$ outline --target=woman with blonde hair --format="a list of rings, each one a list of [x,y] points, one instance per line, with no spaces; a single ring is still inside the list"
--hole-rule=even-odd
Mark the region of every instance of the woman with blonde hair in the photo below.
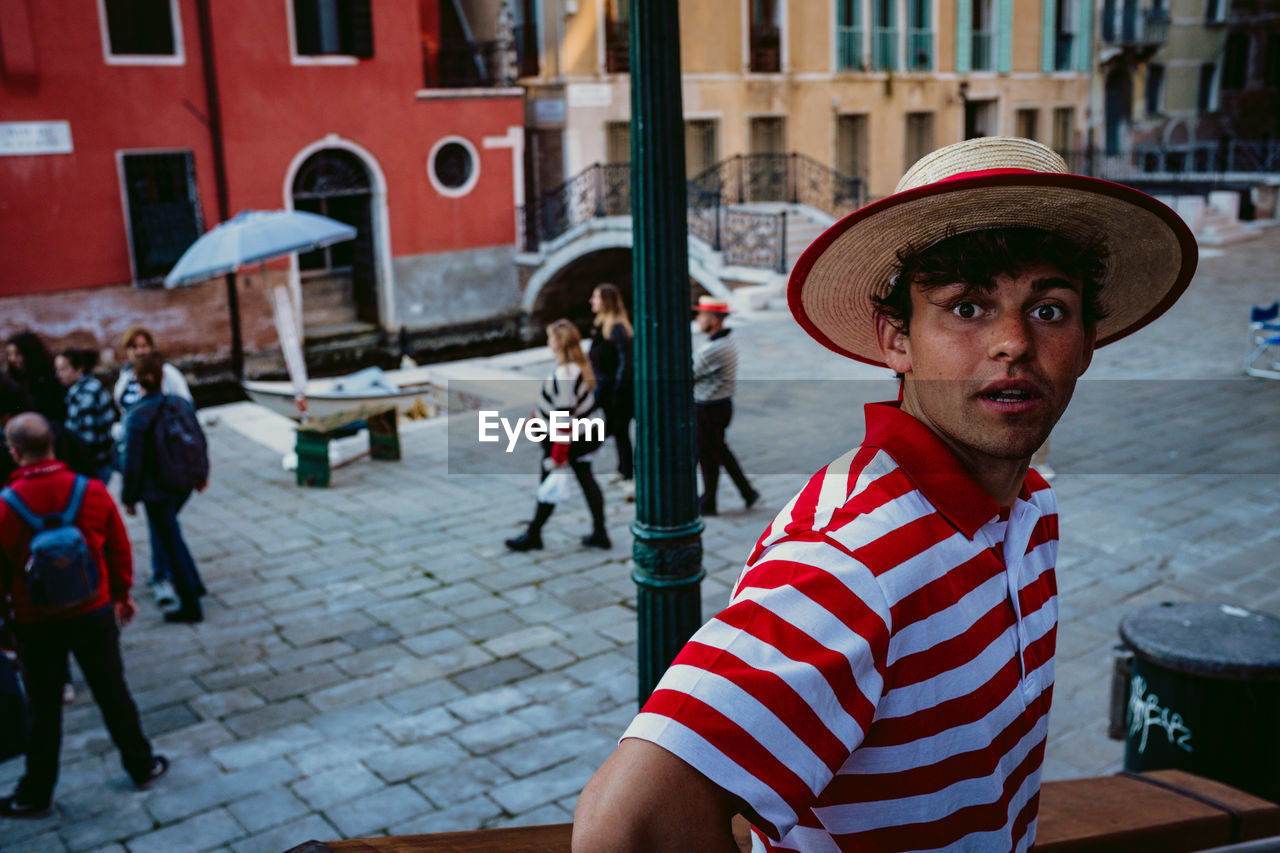
[[[630,436],[630,425],[634,415],[633,361],[634,332],[619,289],[611,283],[601,283],[594,290],[589,301],[594,315],[590,353],[591,362],[597,378],[596,403],[604,413],[607,436],[614,436],[618,458],[616,481],[627,483],[633,480],[633,451]]]
[[[594,406],[595,374],[581,346],[581,336],[571,322],[561,318],[546,328],[549,349],[556,358],[556,367],[543,383],[536,413],[545,422],[551,422],[553,412],[566,412],[571,419],[586,418]],[[605,528],[603,495],[591,472],[590,455],[602,444],[599,439],[581,434],[576,440],[570,441],[571,436],[554,436],[542,443],[540,482],[549,476],[553,468],[568,466],[581,486],[592,517],[593,531],[581,540],[585,546],[607,549],[612,546]],[[538,500],[535,515],[522,535],[505,541],[507,547],[517,552],[543,548],[541,529],[555,509],[555,503]]]

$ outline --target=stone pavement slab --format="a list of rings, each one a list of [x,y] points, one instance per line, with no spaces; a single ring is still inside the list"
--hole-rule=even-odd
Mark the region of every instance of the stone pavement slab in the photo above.
[[[149,792],[133,791],[85,690],[66,715],[62,782],[51,819],[0,826],[0,850],[218,850],[278,852],[310,838],[455,830],[569,819],[578,792],[635,712],[635,615],[628,526],[635,512],[616,485],[604,485],[611,551],[583,550],[576,539],[590,524],[580,498],[558,508],[547,527],[545,551],[515,555],[501,545],[532,514],[535,458],[517,452],[504,473],[482,474],[450,469],[449,432],[442,421],[404,431],[402,463],[359,462],[337,469],[331,489],[298,489],[273,448],[237,430],[234,407],[208,411],[214,482],[183,511],[182,525],[210,592],[203,625],[168,626],[141,589],[139,618],[123,635],[127,675],[159,749],[173,757],[173,771]],[[1061,527],[1059,660],[1045,778],[1091,775],[1119,769],[1123,745],[1106,737],[1111,658],[1118,618],[1130,608],[1166,600],[1211,600],[1280,612],[1280,429],[1280,383],[1239,377],[1247,307],[1280,298],[1273,271],[1280,265],[1280,229],[1205,259],[1187,295],[1157,324],[1100,351],[1052,442]],[[886,372],[849,362],[812,343],[783,311],[736,316],[744,387],[728,437],[765,500],[745,511],[730,488],[704,534],[703,614],[718,611],[755,539],[811,472],[861,440],[861,403],[896,394]],[[524,354],[478,362],[516,376],[541,377],[549,362]],[[144,523],[128,522],[141,577],[150,558]],[[21,773],[21,760],[0,764],[0,789],[7,791]],[[611,446],[595,461],[598,474],[612,469]],[[780,401],[791,407],[784,423],[775,415]]]

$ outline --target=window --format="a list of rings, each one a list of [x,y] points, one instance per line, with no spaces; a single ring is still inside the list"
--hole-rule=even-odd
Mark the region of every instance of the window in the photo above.
[[[1197,111],[1202,114],[1212,112],[1216,107],[1216,93],[1215,88],[1216,66],[1212,63],[1206,63],[1201,65],[1200,69],[1197,96]]]
[[[1228,35],[1225,44],[1221,85],[1224,90],[1239,90],[1244,88],[1246,82],[1249,56],[1249,35],[1244,32],[1233,32]]]
[[[176,8],[173,0],[100,0],[100,9],[104,25],[108,59],[121,57],[159,59],[181,59],[183,55]]]
[[[988,99],[986,100],[969,100],[965,102],[965,138],[969,139],[981,137],[994,136],[998,134],[998,122],[997,101]]]
[[[895,70],[899,67],[897,53],[899,39],[896,12],[896,0],[871,0],[873,20],[872,43],[872,66],[874,70]]]
[[[1163,97],[1164,73],[1164,65],[1153,63],[1148,65],[1145,86],[1145,111],[1148,116],[1155,116],[1160,113]]]
[[[1206,0],[1206,4],[1205,21],[1211,23],[1217,23],[1222,22],[1225,18],[1225,7],[1228,0]]]
[[[865,70],[864,30],[862,20],[862,0],[837,0],[836,53],[837,70]]]
[[[835,164],[838,172],[847,177],[866,180],[869,170],[868,128],[869,118],[866,114],[851,115],[837,115]]]
[[[194,171],[193,155],[189,152],[124,154],[122,161],[133,257],[134,279],[138,284],[158,284],[190,245],[199,237],[203,230]]]
[[[373,35],[371,13],[371,0],[292,0],[296,42],[296,53],[300,56],[349,56],[368,58],[373,57]]]
[[[785,118],[772,116],[750,118],[749,134],[750,154],[782,154],[786,152]]]
[[[994,0],[973,0],[971,12],[971,68],[975,71],[990,71],[994,69],[995,30],[992,5]]]
[[[1074,144],[1074,107],[1058,107],[1053,110],[1053,131],[1051,143],[1051,147],[1065,159],[1068,159]]]
[[[781,68],[781,0],[750,0],[750,49],[749,70],[753,72],[779,72]]]
[[[605,58],[606,70],[611,73],[625,73],[629,71],[629,0],[605,0]]]
[[[907,113],[906,118],[904,156],[904,172],[925,155],[934,149],[934,113]]]
[[[713,119],[694,119],[685,122],[685,140],[686,172],[688,179],[693,179],[716,164],[719,160],[718,120]]]
[[[907,49],[906,64],[907,70],[920,71],[933,70],[933,35],[930,17],[930,0],[907,0]]]
[[[442,194],[453,197],[464,195],[473,187],[478,177],[478,159],[474,147],[467,141],[459,137],[452,137],[440,141],[434,147],[429,159],[429,175],[436,187]]]
[[[630,163],[630,122],[622,121],[620,122],[605,122],[606,163]]]
[[[1017,136],[1028,139],[1037,140],[1039,135],[1039,110],[1035,108],[1023,108],[1015,111],[1015,131]]]
[[[520,0],[514,4],[515,18],[513,29],[513,39],[516,47],[518,71],[520,77],[538,76],[539,72],[539,36],[537,24],[537,12],[535,0]]]
[[[1055,29],[1054,56],[1054,70],[1059,71],[1068,71],[1072,69],[1075,43],[1075,30],[1076,8],[1074,0],[1058,0],[1057,7]]]

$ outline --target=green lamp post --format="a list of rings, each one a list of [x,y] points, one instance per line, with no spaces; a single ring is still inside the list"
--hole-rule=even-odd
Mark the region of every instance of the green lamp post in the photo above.
[[[702,526],[697,509],[687,236],[686,187],[677,0],[634,0],[630,3],[631,139],[631,186],[633,225],[633,269],[636,345],[637,486],[632,575],[637,585],[639,698],[642,705],[683,644],[701,624]]]

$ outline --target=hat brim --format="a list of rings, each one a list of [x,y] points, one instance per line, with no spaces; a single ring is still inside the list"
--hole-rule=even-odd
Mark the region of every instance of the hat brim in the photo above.
[[[901,192],[865,206],[835,223],[801,254],[788,282],[788,304],[795,318],[812,337],[835,352],[872,365],[883,366],[876,337],[876,314],[871,296],[887,293],[899,250],[907,246],[919,251],[953,234],[997,228],[1028,227],[1051,231],[1078,242],[1101,239],[1109,255],[1098,299],[1107,316],[1097,323],[1096,347],[1112,343],[1145,326],[1166,311],[1186,289],[1196,269],[1198,254],[1194,235],[1177,214],[1156,199],[1127,186],[1071,174],[1031,172],[1000,173],[947,180]]]

